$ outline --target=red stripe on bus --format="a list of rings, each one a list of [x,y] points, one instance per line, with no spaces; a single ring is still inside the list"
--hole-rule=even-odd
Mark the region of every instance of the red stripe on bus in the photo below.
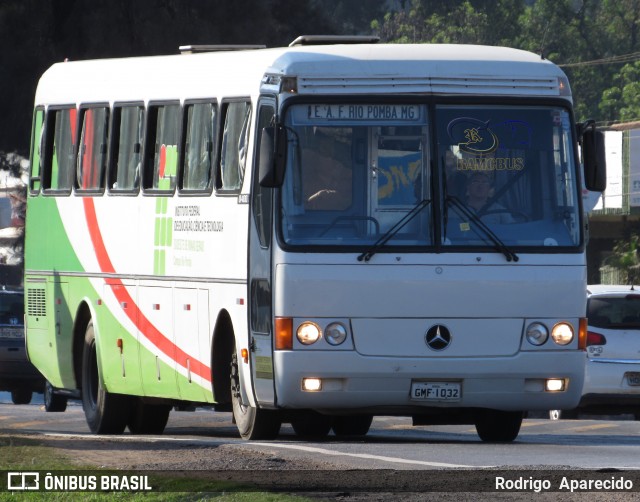
[[[206,381],[211,382],[210,368],[183,351],[162,333],[146,318],[132,298],[120,279],[110,279],[109,284],[122,287],[112,288],[114,294],[120,304],[132,305],[124,311],[129,318],[137,327],[142,334],[165,354],[180,365],[187,369],[187,359],[190,359],[189,368],[191,372],[201,377]],[[103,273],[116,273],[103,241],[98,224],[93,199],[89,197],[83,198],[86,219],[89,232],[100,268]]]

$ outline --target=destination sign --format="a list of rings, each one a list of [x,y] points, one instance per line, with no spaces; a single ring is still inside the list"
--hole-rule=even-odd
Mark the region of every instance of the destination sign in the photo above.
[[[419,122],[422,120],[421,105],[377,104],[314,104],[308,106],[307,119],[312,120],[341,121],[372,121]]]

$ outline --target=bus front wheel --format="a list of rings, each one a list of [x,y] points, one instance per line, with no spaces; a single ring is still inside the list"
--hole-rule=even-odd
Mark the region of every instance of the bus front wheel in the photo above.
[[[230,377],[233,417],[241,437],[248,440],[256,440],[273,439],[277,437],[279,433],[281,425],[281,421],[277,412],[269,410],[262,409],[243,403],[240,384],[240,377],[237,354],[235,348],[234,349],[231,362]]]
[[[121,434],[125,429],[130,413],[129,401],[126,396],[109,393],[103,386],[99,376],[96,344],[93,323],[89,322],[85,334],[82,363],[82,400],[85,416],[90,429],[95,434]]]
[[[326,415],[310,410],[298,412],[291,420],[292,427],[297,435],[303,438],[314,439],[322,439],[328,435],[334,423],[334,417]]]
[[[168,421],[171,410],[171,406],[162,404],[145,404],[141,398],[134,398],[130,417],[127,424],[129,429],[132,434],[162,434]]]
[[[523,420],[523,412],[519,411],[505,411],[489,409],[477,409],[475,416],[475,426],[478,434],[481,440],[487,442],[511,442],[517,437]]]
[[[353,416],[339,416],[335,417],[332,427],[336,436],[363,436],[367,434],[373,421],[373,415],[355,415]]]

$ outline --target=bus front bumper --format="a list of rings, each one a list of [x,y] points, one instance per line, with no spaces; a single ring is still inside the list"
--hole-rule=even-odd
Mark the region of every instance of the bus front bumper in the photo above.
[[[359,412],[398,414],[414,414],[425,408],[487,408],[503,410],[541,410],[574,408],[579,402],[583,386],[585,357],[583,351],[521,352],[510,357],[478,358],[406,358],[366,357],[351,351],[276,351],[274,357],[275,387],[278,407],[290,409],[313,409],[325,412]],[[550,379],[563,383],[563,390],[549,390],[546,383]],[[433,393],[429,389],[447,389]]]

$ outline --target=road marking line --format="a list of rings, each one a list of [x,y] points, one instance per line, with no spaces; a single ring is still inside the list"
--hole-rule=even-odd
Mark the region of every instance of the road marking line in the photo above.
[[[48,423],[47,421],[31,421],[29,422],[22,422],[13,424],[13,428],[14,427],[21,429],[22,429],[34,426],[39,426],[44,425]]]
[[[521,428],[527,427],[538,426],[546,425],[550,422],[548,421],[540,421],[538,422],[524,422],[521,424]]]
[[[52,433],[44,433],[45,436],[71,438],[75,437],[86,439],[106,439],[118,441],[133,441],[156,442],[163,441],[188,442],[200,445],[237,445],[245,448],[255,446],[299,450],[311,453],[319,453],[327,455],[343,456],[382,461],[401,464],[418,465],[433,467],[456,468],[490,468],[496,466],[490,465],[475,465],[455,464],[412,460],[394,457],[378,456],[377,455],[349,453],[329,450],[321,448],[290,444],[229,441],[203,440],[184,438],[154,437],[144,436],[121,436],[78,434]]]
[[[592,425],[588,425],[576,427],[572,427],[565,429],[563,429],[563,431],[570,430],[576,432],[581,432],[605,428],[614,428],[618,427],[617,425],[603,424],[594,424]]]
[[[456,464],[412,460],[394,457],[381,456],[369,454],[360,454],[335,451],[321,448],[289,444],[263,443],[252,442],[241,446],[260,446],[299,450],[312,453],[318,453],[326,455],[344,456],[351,457],[374,460],[379,460],[394,463],[418,465],[433,467],[460,468],[487,468],[496,466],[483,466]]]

